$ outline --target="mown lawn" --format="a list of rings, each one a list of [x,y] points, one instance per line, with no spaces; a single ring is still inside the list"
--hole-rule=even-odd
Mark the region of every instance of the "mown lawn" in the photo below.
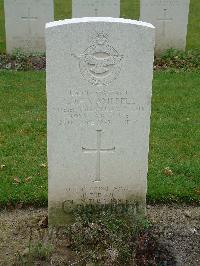
[[[29,203],[41,204],[47,201],[47,169],[41,165],[46,163],[46,107],[45,84],[45,74],[42,72],[22,72],[18,73],[14,72],[0,72],[0,114],[1,118],[0,129],[0,162],[1,166],[0,175],[0,204],[4,204],[10,201],[21,201]]]
[[[200,147],[199,143],[200,139],[200,115],[199,111],[200,95],[199,91],[200,77],[199,73],[190,72],[186,73],[172,73],[163,71],[155,74],[153,86],[152,114],[151,129],[150,155],[149,166],[148,193],[148,198],[154,201],[170,200],[181,199],[190,202],[197,199],[200,203]],[[167,176],[162,172],[168,166],[173,172],[173,176]]]
[[[199,18],[200,10],[200,1],[198,0],[190,0],[190,10],[189,21],[187,41],[187,48],[190,49],[199,48],[200,34],[200,16]],[[139,0],[121,0],[121,17],[134,19],[138,19],[139,17]],[[71,18],[71,0],[54,0],[55,4],[55,20],[63,19],[67,18]],[[6,48],[5,40],[5,36],[4,15],[3,4],[4,0],[0,0],[0,52],[5,52],[5,46]]]
[[[182,72],[178,73],[167,71],[155,72],[153,87],[152,115],[148,183],[148,201],[160,201],[169,202],[173,200],[189,202],[200,202],[200,148],[199,144],[200,128],[200,121],[199,108],[200,96],[199,91],[200,77],[199,73],[191,72]],[[0,128],[0,207],[10,203],[23,202],[27,204],[42,205],[46,205],[47,201],[46,132],[46,106],[45,83],[45,72],[16,72],[2,71],[0,74],[0,115],[1,119]],[[166,176],[162,170],[168,166],[174,174],[171,176]]]

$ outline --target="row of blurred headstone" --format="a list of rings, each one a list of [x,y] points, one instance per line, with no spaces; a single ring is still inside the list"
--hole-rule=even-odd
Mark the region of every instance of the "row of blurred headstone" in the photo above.
[[[45,24],[48,22],[54,21],[54,0],[4,0],[6,37],[6,41],[7,53],[11,53],[17,49],[30,53],[41,52],[45,52],[45,38],[44,34]],[[164,50],[171,48],[182,50],[184,50],[186,46],[187,29],[189,9],[189,4],[190,0],[140,0],[140,20],[146,22],[153,24],[156,28],[156,41],[155,52],[158,54]],[[72,0],[72,18],[91,17],[109,17],[120,18],[120,0]]]

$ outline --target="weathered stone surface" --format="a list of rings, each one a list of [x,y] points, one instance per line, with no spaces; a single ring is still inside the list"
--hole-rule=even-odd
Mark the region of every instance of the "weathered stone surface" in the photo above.
[[[186,46],[187,26],[188,22],[189,6],[190,0],[141,0],[140,7],[140,20],[148,22],[153,24],[156,28],[156,33],[155,50],[157,54],[167,49],[172,48],[184,50]]]
[[[48,109],[48,156],[49,178],[49,214],[50,224],[59,224],[71,222],[70,211],[79,204],[136,204],[144,210],[146,196],[151,102],[154,48],[154,27],[150,24],[131,20],[108,18],[82,18],[48,23],[46,27],[47,57],[47,87]]]
[[[45,52],[45,24],[54,20],[54,15],[53,0],[4,0],[5,17],[6,37],[6,45],[7,53],[12,53],[15,49],[19,49],[23,51],[28,53],[39,52]]]
[[[120,17],[120,0],[72,0],[72,17],[76,18],[87,17],[114,17],[116,18]]]

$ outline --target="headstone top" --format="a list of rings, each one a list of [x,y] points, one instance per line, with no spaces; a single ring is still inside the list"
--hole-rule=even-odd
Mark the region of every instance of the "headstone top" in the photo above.
[[[75,18],[62,20],[50,22],[46,24],[46,29],[49,28],[57,26],[65,25],[70,24],[84,23],[91,22],[102,22],[119,23],[130,24],[152,28],[154,29],[155,27],[150,23],[145,22],[141,21],[134,20],[128,19],[119,18],[105,17],[84,17],[82,18]]]
[[[117,18],[120,17],[120,0],[72,0],[72,17],[74,18],[87,17],[113,17]]]

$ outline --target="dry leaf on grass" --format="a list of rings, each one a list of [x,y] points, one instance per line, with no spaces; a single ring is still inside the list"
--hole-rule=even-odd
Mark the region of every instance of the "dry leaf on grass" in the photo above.
[[[199,189],[195,189],[195,193],[198,195],[200,195],[200,187]]]
[[[43,163],[39,165],[41,166],[39,167],[45,167],[43,168],[47,167],[47,163]]]
[[[165,169],[164,167],[163,173],[167,176],[172,176],[173,174],[172,170],[168,167],[166,167]]]
[[[18,177],[14,177],[13,179],[15,183],[16,184],[20,184],[21,182],[20,178]]]
[[[26,177],[24,181],[26,182],[24,183],[27,183],[31,181],[32,177],[30,176],[28,177]]]

